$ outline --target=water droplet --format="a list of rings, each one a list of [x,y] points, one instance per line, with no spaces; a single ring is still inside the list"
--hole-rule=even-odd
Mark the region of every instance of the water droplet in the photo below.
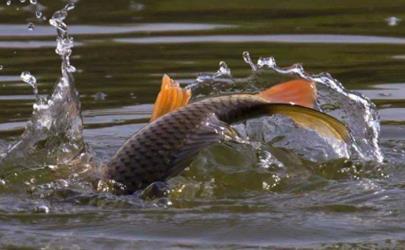
[[[129,9],[135,11],[140,11],[144,9],[145,7],[144,5],[139,3],[133,2],[131,2],[129,6]]]
[[[74,9],[75,8],[75,4],[72,2],[68,3],[65,7],[65,10],[68,11],[70,11]]]
[[[263,181],[262,184],[263,191],[264,190],[270,190],[271,188],[270,184],[266,183],[268,182]]]
[[[21,3],[25,3],[27,1],[25,0],[20,0]]]
[[[36,18],[38,18],[38,19],[42,17],[42,12],[38,10],[35,12]]]
[[[276,66],[276,62],[274,58],[272,57],[260,57],[258,60],[257,66],[260,68],[267,67],[272,68]]]
[[[34,5],[36,5],[38,3],[37,0],[30,0],[30,3]]]
[[[296,64],[292,65],[292,66],[288,68],[291,72],[291,73],[296,74],[300,76],[304,73],[304,69],[302,65],[300,64]]]
[[[71,73],[77,72],[76,71],[76,67],[75,67],[72,65],[67,65],[66,68],[67,71]]]
[[[11,4],[11,0],[8,0],[6,3],[7,6],[10,6]]]
[[[38,213],[43,213],[48,214],[50,211],[49,207],[45,205],[41,205],[39,206],[38,206],[33,210]]]
[[[34,24],[30,22],[29,24],[28,22],[28,29],[29,31],[33,31],[35,27],[35,25]]]
[[[252,71],[257,71],[257,67],[256,66],[253,62],[250,56],[250,53],[248,51],[244,51],[242,54],[243,60],[251,67]]]
[[[393,16],[389,17],[384,20],[387,22],[388,26],[397,26],[401,20],[400,18]]]
[[[94,96],[94,100],[97,101],[104,101],[107,96],[108,95],[102,92],[97,92]]]
[[[48,165],[48,168],[52,170],[55,170],[59,167],[56,165]]]
[[[219,64],[219,69],[217,73],[221,74],[219,75],[223,75],[230,76],[231,75],[231,71],[227,64],[224,61],[220,61]]]
[[[37,81],[36,79],[30,72],[26,71],[21,73],[20,77],[22,80],[23,81],[28,84],[32,87],[37,98],[38,92],[37,85]]]
[[[20,76],[23,81],[31,85],[32,86],[36,85],[36,79],[33,75],[32,76],[30,72],[26,71],[27,72],[22,72]]]
[[[0,70],[3,70],[3,65],[0,65]]]

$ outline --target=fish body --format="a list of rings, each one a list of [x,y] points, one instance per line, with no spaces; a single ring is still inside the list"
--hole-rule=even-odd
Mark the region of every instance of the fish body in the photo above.
[[[250,110],[257,109],[262,105],[267,103],[265,99],[251,95],[232,95],[206,99],[199,102],[193,103],[165,115],[153,122],[147,125],[142,129],[133,135],[118,151],[108,165],[107,174],[107,178],[114,180],[125,185],[125,190],[130,193],[136,190],[142,189],[156,181],[163,181],[170,177],[177,175],[183,170],[195,154],[204,146],[218,142],[228,133],[226,124],[221,124],[234,121]]]
[[[215,97],[188,104],[184,101],[186,92],[175,91],[165,88],[163,83],[161,92],[158,97],[153,114],[160,114],[151,117],[153,121],[130,137],[118,151],[107,165],[105,172],[105,178],[118,182],[124,187],[119,193],[130,194],[138,190],[143,189],[154,182],[166,180],[181,173],[183,169],[189,165],[195,155],[203,148],[235,135],[229,124],[245,119],[262,115],[282,114],[290,117],[300,125],[316,130],[322,134],[343,138],[347,137],[345,127],[333,118],[310,108],[314,103],[316,91],[312,82],[300,80],[281,84],[255,95],[247,94],[240,94]],[[171,95],[174,93],[181,100],[169,108],[167,106],[176,102],[165,95],[165,91]],[[300,105],[291,104],[292,101]],[[174,86],[178,90],[179,86]],[[163,112],[156,111],[158,109]]]

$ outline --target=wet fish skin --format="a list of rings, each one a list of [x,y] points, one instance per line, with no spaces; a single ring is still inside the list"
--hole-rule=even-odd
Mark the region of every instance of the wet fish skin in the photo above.
[[[252,115],[254,110],[259,110],[268,103],[265,99],[255,95],[243,94],[234,95],[211,98],[190,104],[175,111],[167,114],[147,125],[129,138],[107,165],[105,177],[115,181],[124,185],[125,189],[121,190],[120,193],[129,194],[137,190],[142,189],[156,181],[164,181],[171,177],[180,173],[191,161],[201,148],[216,142],[220,142],[223,138],[223,134],[220,130],[225,128],[221,122],[228,123],[233,122],[239,119],[243,119],[244,114]]]

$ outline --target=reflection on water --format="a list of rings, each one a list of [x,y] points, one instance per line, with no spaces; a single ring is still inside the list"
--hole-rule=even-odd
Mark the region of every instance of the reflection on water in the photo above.
[[[371,98],[375,100],[398,100],[405,99],[405,84],[403,83],[387,83],[385,84],[375,84],[372,89],[358,90],[362,93]]]
[[[372,89],[358,90],[362,93],[366,95],[375,100],[379,104],[380,108],[379,112],[384,124],[389,124],[394,122],[400,124],[402,124],[404,120],[403,119],[405,116],[405,108],[401,105],[396,105],[391,103],[401,103],[405,98],[405,83],[386,83],[384,84],[376,84],[372,86]],[[397,131],[398,128],[393,127],[393,131]],[[395,134],[400,134],[399,132]]]
[[[6,42],[0,41],[0,48],[7,48],[12,49],[10,48],[20,49],[24,49],[33,48],[31,49],[40,48],[54,48],[56,44],[56,42],[48,41],[38,41],[32,40],[30,41],[25,41],[27,42],[19,41],[8,41]],[[79,46],[82,44],[78,43],[77,45]]]
[[[129,135],[141,128],[147,123],[155,95],[159,88],[161,75],[166,72],[183,83],[190,83],[197,77],[210,75],[202,72],[215,72],[219,60],[226,60],[235,78],[244,78],[251,73],[239,56],[247,49],[254,55],[274,55],[282,66],[302,62],[308,72],[329,72],[347,87],[371,98],[377,104],[382,121],[380,145],[385,158],[383,165],[372,162],[353,162],[340,159],[323,162],[312,162],[288,147],[276,147],[286,139],[277,136],[259,152],[246,145],[217,145],[204,151],[182,175],[171,180],[172,191],[169,197],[145,202],[131,196],[118,197],[108,193],[96,193],[93,188],[70,174],[78,166],[54,165],[36,166],[16,172],[9,171],[11,165],[2,165],[0,175],[0,224],[1,248],[24,247],[55,249],[59,247],[91,249],[100,248],[241,248],[264,246],[273,247],[342,248],[404,248],[405,222],[403,181],[405,177],[404,78],[405,33],[402,20],[391,27],[389,17],[405,20],[403,1],[371,1],[359,2],[344,0],[338,4],[326,4],[322,1],[230,1],[226,2],[170,0],[164,1],[121,0],[115,1],[100,0],[96,2],[80,1],[67,19],[71,33],[75,34],[75,50],[71,60],[77,68],[75,76],[83,111],[84,139],[96,160],[106,162]],[[21,72],[30,71],[38,80],[39,94],[44,97],[51,94],[56,81],[60,76],[60,62],[54,53],[56,33],[46,22],[35,16],[36,7],[41,9],[42,16],[50,17],[53,12],[63,7],[63,1],[42,1],[34,6],[14,0],[10,6],[0,3],[0,84],[0,152],[4,151],[19,138],[26,121],[30,119],[35,98],[29,86],[19,79]],[[281,75],[268,72],[243,81],[245,89],[263,88],[287,78]],[[264,152],[270,152],[286,164],[261,164],[269,156]],[[333,113],[336,106],[330,105],[322,108]],[[28,22],[35,23],[32,31],[27,30]],[[279,129],[290,129],[287,123]],[[96,98],[103,92],[106,98]]]
[[[187,23],[144,23],[144,24],[115,26],[79,25],[75,25],[69,26],[70,33],[73,35],[82,35],[84,34],[89,35],[112,34],[133,33],[148,32],[146,33],[155,32],[165,32],[188,31],[199,31],[219,29],[227,29],[235,27],[231,25],[209,24]],[[0,25],[0,38],[5,37],[28,37],[49,36],[53,37],[55,35],[52,27],[41,25],[35,25],[35,32],[30,30],[24,25],[10,25]]]
[[[381,117],[386,121],[403,121],[403,117],[405,117],[405,109],[403,108],[382,108],[380,111]]]
[[[309,43],[314,44],[318,43],[337,44],[405,44],[405,38],[387,37],[367,36],[345,35],[329,35],[325,34],[321,35],[296,35],[290,34],[288,35],[222,35],[200,36],[165,36],[157,37],[135,38],[129,38],[113,39],[118,42],[141,44],[154,44],[177,43],[208,43],[212,42],[233,43],[251,43],[255,42],[264,43]]]

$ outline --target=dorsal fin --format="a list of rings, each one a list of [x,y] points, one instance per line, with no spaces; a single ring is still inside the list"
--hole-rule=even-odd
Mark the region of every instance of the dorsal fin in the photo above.
[[[152,115],[150,121],[153,121],[169,112],[173,111],[188,104],[191,97],[191,91],[181,88],[178,82],[172,80],[169,76],[165,74],[162,79],[161,89],[156,99],[153,109]]]
[[[290,103],[311,108],[313,108],[316,97],[316,88],[314,83],[310,81],[302,79],[296,79],[298,80],[293,80],[283,83],[276,85],[261,92],[257,95],[263,98],[272,103]]]

